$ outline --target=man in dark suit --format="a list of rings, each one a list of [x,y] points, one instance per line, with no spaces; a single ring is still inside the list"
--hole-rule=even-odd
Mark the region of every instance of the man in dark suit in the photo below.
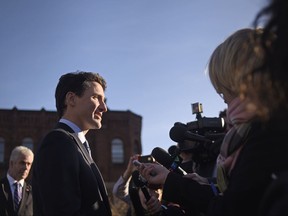
[[[90,149],[85,136],[89,129],[101,129],[102,114],[107,111],[104,92],[106,88],[106,81],[98,73],[84,72],[76,72],[74,73],[68,73],[60,77],[55,93],[57,111],[60,119],[55,128],[46,135],[40,145],[35,157],[32,181],[33,188],[34,214],[38,216],[51,215],[55,216],[59,215],[63,216],[88,215],[111,216],[111,210],[106,188],[100,172],[97,167],[90,154]]]
[[[9,168],[6,177],[2,178],[0,182],[0,216],[33,216],[33,210],[32,187],[25,180],[29,174],[31,166],[33,162],[34,156],[33,152],[29,148],[22,146],[16,146],[11,153],[9,163]]]

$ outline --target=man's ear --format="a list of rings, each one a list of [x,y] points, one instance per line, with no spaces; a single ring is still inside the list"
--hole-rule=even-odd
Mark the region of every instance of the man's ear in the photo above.
[[[75,98],[76,96],[74,92],[67,92],[65,100],[66,105],[68,106],[72,106],[72,108],[75,104]]]

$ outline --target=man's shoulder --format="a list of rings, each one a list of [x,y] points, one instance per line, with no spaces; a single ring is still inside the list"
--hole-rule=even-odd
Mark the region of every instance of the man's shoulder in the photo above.
[[[2,198],[3,193],[6,193],[3,191],[7,191],[7,188],[9,188],[9,182],[6,176],[5,176],[1,178],[0,181],[0,193]]]
[[[55,137],[60,138],[71,137],[72,135],[73,134],[65,129],[61,128],[55,128],[51,130],[46,134],[45,138],[47,139]]]
[[[8,181],[8,179],[6,175],[0,179],[0,182],[1,184],[9,182]]]

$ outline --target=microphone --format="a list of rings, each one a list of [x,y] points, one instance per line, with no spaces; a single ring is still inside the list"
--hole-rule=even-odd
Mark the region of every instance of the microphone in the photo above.
[[[186,175],[187,174],[185,170],[184,170],[179,166],[181,162],[180,158],[177,156],[173,158],[173,157],[163,149],[159,147],[157,147],[153,149],[151,154],[155,159],[158,162],[171,171],[176,172],[182,175]]]
[[[183,142],[184,140],[197,141],[206,142],[210,142],[212,141],[208,139],[204,136],[203,136],[190,132],[184,124],[179,124],[175,123],[173,127],[170,130],[169,135],[171,139],[172,140],[179,143],[179,142]]]
[[[132,173],[132,179],[135,185],[141,189],[147,201],[151,198],[151,197],[147,189],[146,184],[147,182],[142,181],[144,180],[142,176],[140,175],[138,170],[137,170]]]
[[[180,151],[179,147],[176,145],[171,145],[168,149],[168,153],[172,156],[170,157],[174,157],[178,155],[179,155]]]

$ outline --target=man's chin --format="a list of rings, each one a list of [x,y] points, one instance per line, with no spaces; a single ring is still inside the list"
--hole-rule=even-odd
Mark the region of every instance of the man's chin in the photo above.
[[[96,121],[95,123],[94,121],[93,128],[94,129],[100,129],[102,126],[101,122]]]
[[[22,179],[26,179],[28,175],[23,175],[19,178]]]

